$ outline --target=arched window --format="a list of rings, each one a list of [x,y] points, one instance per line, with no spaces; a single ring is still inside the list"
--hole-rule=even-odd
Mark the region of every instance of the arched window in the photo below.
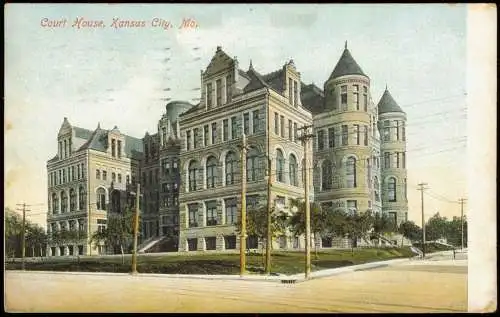
[[[69,193],[70,197],[70,211],[75,211],[76,205],[76,193],[74,189],[72,188],[71,188]]]
[[[284,182],[284,165],[285,165],[283,153],[279,148],[276,152],[276,180],[279,182]]]
[[[256,149],[252,147],[248,152],[247,155],[247,181],[254,181],[258,180],[260,176],[259,175],[258,170],[259,172],[259,153]]]
[[[332,172],[332,165],[330,161],[328,160],[324,160],[321,167],[322,175],[322,189],[324,190],[328,190],[332,188],[332,177],[333,179]]]
[[[211,156],[207,161],[206,166],[206,174],[207,188],[213,188],[216,186],[217,178],[217,160],[215,157]]]
[[[188,177],[189,179],[188,184],[189,182],[189,191],[193,191],[197,189],[197,183],[196,181],[198,169],[197,163],[196,161],[192,161],[189,165],[189,169],[188,173],[189,173]]]
[[[375,176],[374,179],[374,185],[375,199],[376,201],[380,201],[379,186],[379,182],[377,176]]]
[[[388,200],[391,202],[395,202],[396,200],[396,179],[393,177],[392,177],[388,179]]]
[[[58,197],[56,193],[53,193],[52,196],[52,212],[54,213],[58,213],[59,211],[59,202]]]
[[[99,188],[96,193],[96,201],[97,209],[100,210],[106,210],[106,193],[104,189],[103,188]]]
[[[356,180],[356,159],[353,157],[349,157],[346,161],[346,178],[347,188],[353,188],[357,187]]]
[[[292,154],[290,154],[289,159],[289,169],[290,185],[297,186],[298,186],[297,173],[297,162],[296,157]]]
[[[100,170],[96,170],[96,179],[100,179]]]
[[[112,193],[112,208],[113,212],[118,213],[122,212],[121,211],[121,202],[120,193],[118,190],[114,190]]]
[[[65,191],[61,191],[61,212],[63,212],[63,213],[67,211],[68,199],[67,195],[66,195]]]
[[[226,185],[230,185],[234,184],[236,180],[237,170],[237,161],[236,156],[234,152],[229,152],[226,157],[225,162],[225,163]]]
[[[85,187],[81,186],[79,188],[79,210],[83,210],[85,205],[85,193],[84,188]]]

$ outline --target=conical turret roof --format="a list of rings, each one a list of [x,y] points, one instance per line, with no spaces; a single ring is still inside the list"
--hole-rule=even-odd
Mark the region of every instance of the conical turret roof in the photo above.
[[[362,75],[368,77],[357,63],[352,56],[350,52],[347,48],[347,42],[341,57],[340,58],[328,80],[340,77],[346,75]]]
[[[404,113],[404,112],[401,108],[396,102],[386,87],[386,89],[383,94],[378,104],[378,113],[381,114],[391,112],[400,112]]]

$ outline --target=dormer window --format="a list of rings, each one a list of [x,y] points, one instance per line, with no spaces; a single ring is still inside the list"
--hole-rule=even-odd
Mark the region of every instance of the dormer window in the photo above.
[[[343,111],[347,111],[347,86],[343,85],[345,86],[341,86],[341,101],[342,109]]]
[[[293,91],[294,95],[294,106],[298,106],[298,86],[297,81],[294,81],[294,93]]]
[[[212,106],[212,83],[208,83],[206,87],[207,93],[206,91],[207,95],[207,106],[210,107]]]
[[[216,80],[216,104],[217,106],[221,106],[222,102],[222,81],[223,80],[220,79]]]
[[[290,104],[293,104],[293,81],[290,77],[288,80],[288,88],[289,100]]]
[[[65,139],[64,141],[64,158],[68,157],[67,156],[67,143]]]
[[[116,143],[115,139],[112,139],[112,144],[111,149],[112,147],[111,151],[112,149],[112,157],[115,157],[116,155]]]
[[[232,82],[232,78],[231,74],[226,77],[226,103],[231,101],[231,92]]]
[[[121,140],[118,140],[117,143],[117,152],[118,158],[121,158],[121,154],[122,144]]]

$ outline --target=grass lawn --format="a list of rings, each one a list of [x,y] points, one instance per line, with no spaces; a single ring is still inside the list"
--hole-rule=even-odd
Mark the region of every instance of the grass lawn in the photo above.
[[[425,249],[426,253],[430,253],[444,251],[452,250],[454,249],[453,247],[431,242],[432,243],[425,243]],[[413,243],[413,246],[422,250],[422,244],[420,243]]]
[[[138,257],[138,272],[143,273],[188,274],[239,274],[239,254],[218,254],[182,255],[173,254],[156,256],[152,255]],[[363,248],[352,251],[348,249],[344,250],[319,250],[317,258],[313,249],[311,253],[312,271],[346,266],[365,263],[414,256],[408,248]],[[121,257],[94,258],[74,259],[53,258],[55,261],[47,261],[43,263],[34,263],[26,262],[26,270],[33,270],[101,272],[110,272],[125,273],[130,272],[130,256],[127,256],[123,265]],[[304,272],[304,254],[300,252],[273,252],[272,257],[272,272],[284,274],[295,274]],[[260,253],[253,255],[247,255],[247,272],[256,274],[263,273],[263,257]],[[5,269],[21,269],[21,263],[6,263]]]

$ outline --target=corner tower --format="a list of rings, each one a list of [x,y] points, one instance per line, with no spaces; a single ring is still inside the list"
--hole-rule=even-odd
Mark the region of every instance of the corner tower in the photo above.
[[[356,62],[347,47],[347,41],[344,50],[338,62],[324,86],[324,106],[321,112],[314,116],[314,127],[316,138],[314,153],[314,159],[316,166],[314,170],[315,190],[315,196],[324,206],[343,209],[349,212],[357,211],[362,212],[369,210],[379,211],[381,207],[380,199],[376,202],[374,183],[379,174],[376,163],[379,155],[379,142],[376,130],[377,111],[370,95],[370,79]]]
[[[408,209],[407,190],[406,148],[406,114],[396,102],[386,87],[386,88],[378,104],[379,122],[378,122],[381,138],[382,181],[383,191],[382,199],[383,205],[383,211],[389,213],[398,225],[407,220]]]

